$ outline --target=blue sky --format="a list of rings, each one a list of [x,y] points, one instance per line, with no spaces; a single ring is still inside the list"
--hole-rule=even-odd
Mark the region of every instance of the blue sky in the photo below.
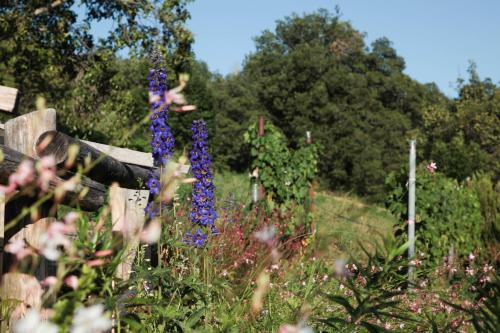
[[[397,52],[405,58],[407,67],[405,72],[420,82],[436,82],[440,89],[449,96],[456,96],[455,85],[457,77],[466,77],[469,60],[476,61],[480,77],[489,77],[495,82],[500,82],[500,0],[478,0],[474,1],[458,0],[340,0],[336,1],[318,0],[196,0],[190,7],[192,18],[188,25],[196,37],[194,48],[197,58],[206,62],[211,70],[227,74],[239,69],[245,56],[255,50],[253,38],[266,29],[274,29],[275,21],[293,13],[301,14],[323,8],[333,11],[336,4],[340,6],[343,19],[351,22],[356,29],[367,33],[367,43],[383,36],[387,37],[392,41]]]
[[[397,51],[406,60],[406,73],[422,83],[435,82],[446,95],[453,97],[457,95],[455,87],[458,76],[466,78],[470,59],[476,62],[479,74],[482,78],[489,77],[497,84],[500,80],[500,0],[303,0],[196,0],[189,6],[192,17],[188,25],[195,36],[194,50],[198,58],[206,62],[211,70],[225,75],[240,69],[245,56],[255,50],[253,39],[266,29],[274,30],[276,21],[294,13],[309,13],[325,7],[333,12],[336,5],[340,6],[343,19],[351,22],[355,28],[367,34],[367,44],[380,37],[388,37]],[[96,35],[105,35],[110,28],[110,22],[100,22],[91,28]]]

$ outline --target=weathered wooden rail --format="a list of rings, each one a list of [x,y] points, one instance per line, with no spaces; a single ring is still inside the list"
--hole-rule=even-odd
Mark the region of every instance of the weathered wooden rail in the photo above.
[[[56,111],[52,109],[45,109],[14,117],[0,126],[0,148],[5,159],[0,164],[0,184],[8,183],[9,176],[16,171],[18,165],[25,159],[36,160],[44,156],[54,155],[58,168],[58,176],[50,182],[50,188],[55,188],[66,180],[74,176],[76,169],[65,165],[68,158],[68,146],[77,144],[79,148],[74,165],[83,164],[90,159],[94,166],[81,179],[78,186],[65,194],[59,203],[79,208],[86,211],[96,211],[109,201],[114,232],[121,233],[125,248],[124,260],[118,270],[117,276],[126,280],[129,276],[132,264],[139,241],[139,233],[145,222],[144,209],[149,199],[149,191],[145,190],[144,186],[151,172],[156,172],[151,154],[83,140],[78,140],[56,130]],[[29,217],[18,219],[21,209],[34,202],[35,198],[19,194],[6,201],[5,196],[1,195],[0,202],[0,297],[17,299],[32,307],[40,307],[40,296],[43,292],[39,281],[52,273],[54,265],[42,259],[35,276],[16,272],[8,272],[10,256],[4,252],[4,245],[11,240],[24,239],[35,245],[42,234],[53,219],[49,207],[53,206],[54,202],[48,202],[40,207],[36,222]],[[18,91],[13,88],[0,86],[0,110],[14,115],[18,104]],[[17,223],[6,232],[4,227],[13,221]],[[187,173],[190,168],[186,165],[181,167],[181,172]]]

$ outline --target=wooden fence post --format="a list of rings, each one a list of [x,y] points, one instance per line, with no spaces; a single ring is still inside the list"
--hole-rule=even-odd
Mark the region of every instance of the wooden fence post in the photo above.
[[[5,131],[4,138],[5,146],[31,157],[36,157],[35,144],[39,135],[46,131],[52,130],[56,130],[56,112],[52,109],[47,109],[29,113],[10,120],[5,123]],[[36,277],[26,274],[14,272],[10,272],[2,275],[1,290],[0,295],[4,298],[12,298],[20,300],[29,305],[36,308],[41,306],[39,297],[42,293],[42,288]],[[5,236],[5,240],[14,239],[25,239],[32,242],[36,242],[52,220],[44,218],[48,216],[47,204],[38,211],[38,221],[32,221],[30,217],[25,218],[19,225],[21,229],[9,231]],[[0,223],[5,224],[18,215],[22,206],[32,203],[36,199],[32,198],[22,198],[1,204],[3,212],[4,220]],[[47,276],[49,269],[49,262],[41,258],[37,273],[38,278],[43,278]]]
[[[258,128],[258,136],[260,137],[264,136],[265,132],[265,121],[263,116],[261,116],[259,117]],[[261,200],[265,198],[265,190],[262,184],[263,183],[260,183],[259,188],[259,200]],[[258,176],[258,172],[257,175],[257,180],[259,179]],[[260,172],[261,170],[257,171]]]
[[[408,194],[408,237],[409,241],[408,256],[411,261],[414,257],[415,251],[415,193],[416,171],[416,140],[411,140],[410,144],[409,165]],[[411,284],[414,280],[414,265],[410,263],[408,273],[408,279]]]
[[[314,185],[312,182],[309,186],[309,200],[308,207],[309,213],[314,213],[315,209],[314,204],[314,198],[315,194],[314,189]],[[306,131],[306,143],[308,144],[312,144],[312,138],[311,131]],[[311,224],[311,230],[313,237],[316,233],[316,222],[313,217]]]
[[[14,112],[17,106],[19,99],[19,93],[17,89],[9,87],[4,86],[0,86],[0,111],[11,113]]]
[[[110,188],[109,194],[110,198],[111,213],[113,225],[112,229],[117,239],[122,239],[121,245],[124,247],[123,259],[117,268],[117,276],[122,279],[127,280],[130,276],[133,262],[135,258],[138,246],[140,241],[139,236],[145,222],[145,213],[144,209],[148,203],[149,194],[149,190],[137,190],[121,188],[117,184],[113,184]]]

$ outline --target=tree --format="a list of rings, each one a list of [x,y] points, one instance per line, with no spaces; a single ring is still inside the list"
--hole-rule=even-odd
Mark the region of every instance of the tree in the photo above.
[[[275,31],[266,31],[256,38],[256,51],[246,58],[242,72],[231,76],[223,83],[218,118],[235,119],[221,128],[218,122],[218,133],[231,128],[233,135],[219,137],[219,141],[236,153],[241,146],[233,139],[249,121],[254,121],[259,114],[265,115],[284,132],[295,147],[304,140],[306,130],[312,131],[314,139],[322,144],[325,148],[319,160],[320,175],[326,185],[335,190],[355,190],[358,194],[382,196],[385,176],[390,170],[397,170],[407,159],[407,145],[406,138],[423,124],[422,106],[437,96],[427,86],[417,83],[403,73],[404,61],[385,38],[375,41],[370,48],[365,46],[362,35],[350,25],[324,9],[315,13],[302,16],[294,15],[278,22]],[[245,159],[231,161],[241,168]]]
[[[147,115],[146,79],[148,71],[147,56],[155,44],[165,54],[169,76],[174,85],[177,73],[189,70],[192,59],[191,46],[193,37],[184,24],[190,18],[186,6],[191,0],[168,0],[164,1],[150,0],[133,1],[113,0],[81,0],[79,5],[85,13],[81,21],[77,20],[75,0],[51,1],[16,1],[5,1],[0,10],[0,83],[18,88],[22,93],[20,113],[32,111],[37,96],[42,95],[47,101],[47,105],[57,108],[61,127],[80,137],[131,145],[142,145],[140,138],[121,139],[135,122]],[[89,33],[93,23],[103,20],[113,20],[113,28],[105,38],[97,40]],[[128,52],[129,59],[119,58],[118,52]]]

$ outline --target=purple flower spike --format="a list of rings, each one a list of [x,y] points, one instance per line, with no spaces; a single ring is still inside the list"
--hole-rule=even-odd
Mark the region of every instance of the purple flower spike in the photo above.
[[[151,134],[151,144],[153,160],[156,167],[160,167],[166,164],[173,154],[175,140],[168,125],[168,109],[170,105],[166,102],[167,84],[167,78],[166,69],[161,64],[162,61],[160,53],[157,51],[152,54],[152,59],[155,68],[150,70],[148,77],[149,84],[148,88],[151,114],[150,118],[151,122],[150,128]],[[159,174],[151,172],[150,177],[146,184],[151,194],[156,195],[160,194],[160,185]],[[145,210],[150,218],[157,216],[160,204],[156,204],[151,202]]]
[[[217,215],[215,209],[215,197],[214,195],[215,187],[213,183],[213,176],[211,168],[212,161],[208,149],[208,133],[206,123],[202,120],[195,120],[192,125],[192,136],[193,140],[192,149],[189,155],[191,165],[191,169],[194,177],[197,181],[193,183],[192,192],[192,207],[190,211],[189,218],[191,222],[207,228],[214,235],[218,233],[214,225]],[[185,235],[192,237],[192,234],[189,233]]]
[[[188,232],[185,236],[184,243],[190,246],[192,246],[198,248],[202,248],[205,244],[208,235],[204,233],[201,229],[197,229],[197,231],[193,233]]]

